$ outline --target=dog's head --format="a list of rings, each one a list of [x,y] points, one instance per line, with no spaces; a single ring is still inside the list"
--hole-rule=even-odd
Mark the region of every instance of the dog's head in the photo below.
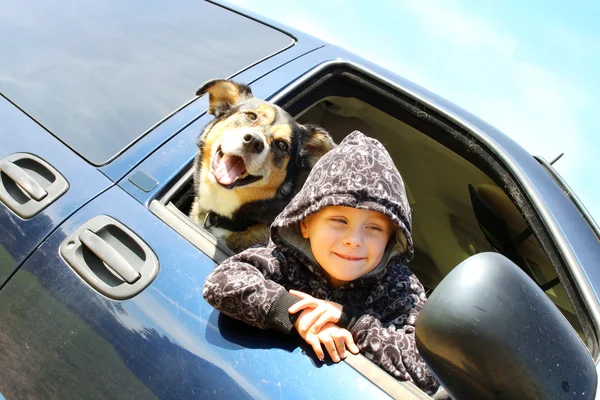
[[[242,202],[269,199],[291,195],[295,188],[297,178],[301,172],[310,169],[320,157],[335,145],[328,133],[319,127],[299,124],[286,112],[276,105],[254,97],[249,87],[227,80],[213,80],[206,83],[197,90],[196,95],[209,94],[209,113],[215,116],[215,120],[208,124],[198,139],[200,169],[198,177],[202,186],[207,186],[236,193]]]

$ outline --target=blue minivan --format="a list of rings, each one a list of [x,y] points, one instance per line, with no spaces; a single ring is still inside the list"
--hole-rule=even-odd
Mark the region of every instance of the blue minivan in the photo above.
[[[355,129],[383,141],[405,180],[414,221],[415,259],[408,264],[431,294],[416,326],[420,351],[453,398],[596,398],[600,332],[600,229],[548,160],[532,155],[490,125],[431,92],[341,48],[221,2],[189,0],[169,4],[157,1],[51,2],[47,1],[1,2],[0,44],[0,399],[113,399],[354,398],[430,398],[412,384],[396,381],[360,354],[340,363],[319,362],[299,337],[256,329],[222,315],[202,299],[203,279],[232,251],[187,217],[193,194],[192,173],[196,137],[210,120],[207,98],[193,96],[200,84],[214,78],[229,78],[250,85],[255,96],[277,103],[302,123],[314,123],[327,129],[337,142]],[[127,260],[140,276],[133,282],[114,273],[90,248],[99,244]]]

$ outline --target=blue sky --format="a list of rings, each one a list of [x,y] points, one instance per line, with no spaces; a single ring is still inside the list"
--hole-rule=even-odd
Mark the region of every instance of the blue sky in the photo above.
[[[354,1],[278,0],[230,0],[233,3],[346,48],[383,66],[433,91],[482,118],[513,138],[531,153],[551,160],[561,152],[566,153],[555,167],[600,224],[600,186],[597,182],[600,171],[600,119],[600,25],[596,22],[600,16],[600,1],[580,0],[576,4],[567,1],[515,0],[494,1],[482,0],[405,1],[400,0]]]

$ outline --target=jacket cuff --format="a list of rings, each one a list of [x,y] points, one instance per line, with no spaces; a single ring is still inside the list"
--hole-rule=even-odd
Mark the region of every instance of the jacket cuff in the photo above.
[[[288,313],[288,310],[292,305],[300,301],[301,299],[288,293],[286,290],[281,290],[276,296],[268,313],[267,320],[267,326],[270,328],[276,329],[288,334],[291,333],[294,328],[294,323],[297,318],[297,315]]]
[[[341,315],[337,325],[342,328],[347,329],[349,332],[362,314],[359,309],[346,305],[344,305],[342,309]]]

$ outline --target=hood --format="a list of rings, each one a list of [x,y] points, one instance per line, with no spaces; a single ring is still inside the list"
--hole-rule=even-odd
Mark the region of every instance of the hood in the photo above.
[[[301,190],[274,221],[271,227],[271,237],[274,243],[293,251],[297,256],[311,260],[310,269],[314,271],[317,266],[311,251],[309,241],[301,236],[299,225],[300,221],[327,206],[345,206],[375,211],[385,214],[396,224],[397,228],[391,238],[381,263],[367,276],[378,275],[384,271],[391,260],[400,257],[402,262],[408,262],[412,257],[414,252],[411,231],[411,213],[403,181],[388,152],[380,142],[355,130],[337,146],[326,154],[315,164]]]

